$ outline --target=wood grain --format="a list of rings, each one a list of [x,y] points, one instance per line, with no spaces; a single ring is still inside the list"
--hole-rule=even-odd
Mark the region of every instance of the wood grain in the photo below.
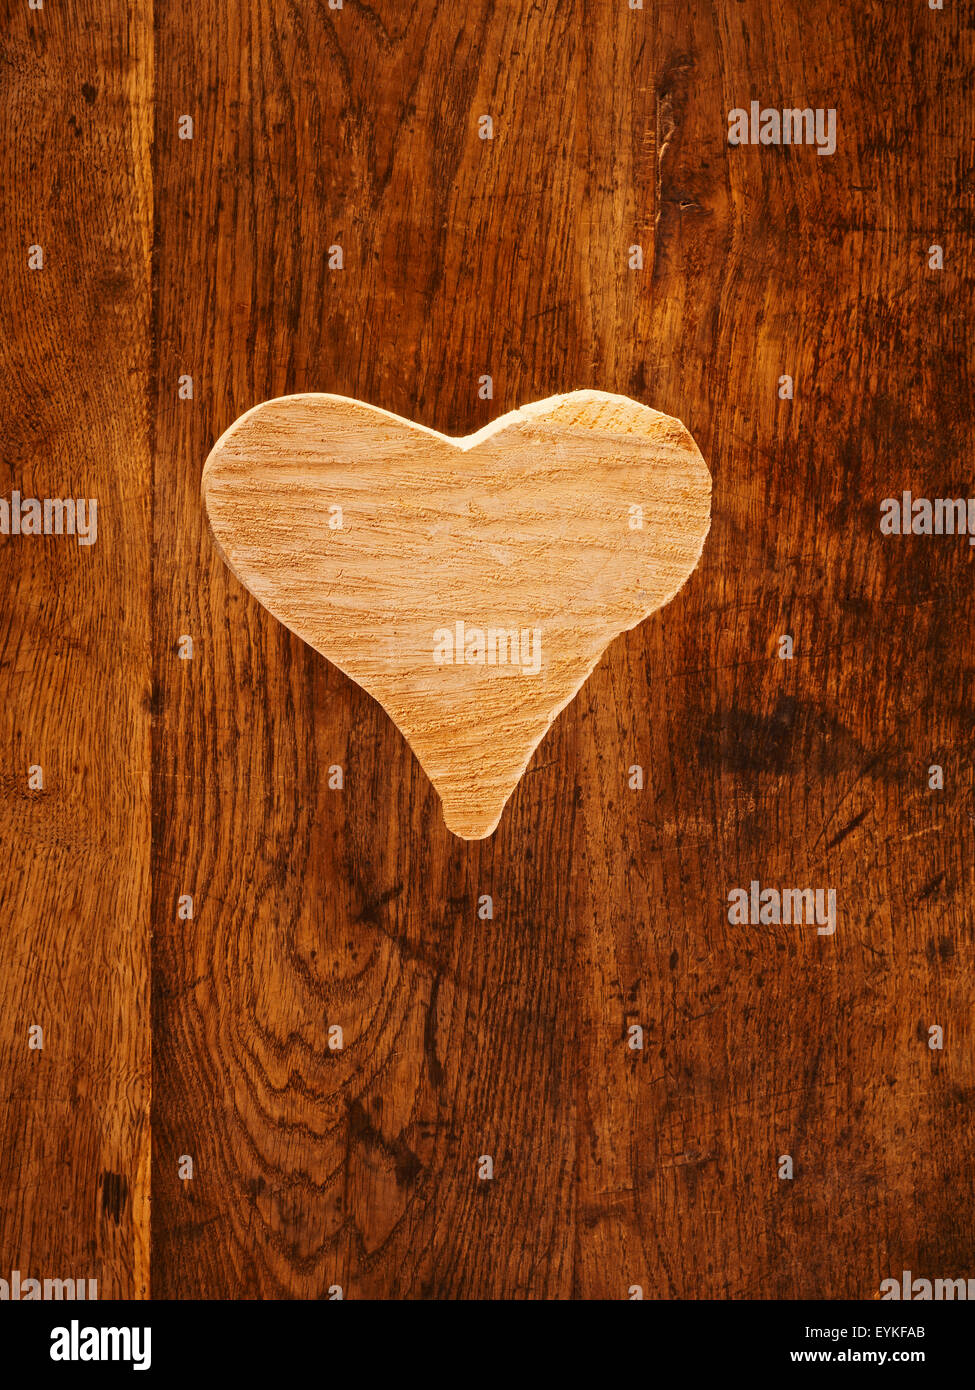
[[[1,1041],[4,1079],[0,1261],[56,1275],[96,1263],[107,1292],[144,1289],[145,1034],[146,648],[152,607],[152,1291],[155,1297],[448,1298],[691,1297],[873,1296],[888,1275],[973,1276],[972,983],[975,925],[971,548],[962,537],[880,535],[879,503],[888,496],[959,497],[971,492],[972,102],[975,35],[965,6],[666,0],[635,12],[621,3],[374,3],[203,6],[177,0],[165,7],[15,6],[4,50],[4,213],[3,395],[7,486],[102,497],[106,523],[95,548],[0,540],[4,606]],[[374,701],[260,608],[213,553],[200,500],[202,463],[220,433],[260,400],[309,391],[354,397],[449,435],[468,435],[525,402],[583,387],[626,395],[684,421],[714,474],[712,528],[702,560],[677,601],[616,640],[541,744],[490,842],[452,838],[410,749]],[[837,932],[728,922],[728,891],[752,882],[836,888]],[[727,111],[754,101],[837,111],[837,149],[727,145]],[[54,775],[28,800],[23,773],[38,744]],[[151,595],[144,392],[152,375]],[[38,1011],[50,1020],[44,1054],[25,1052],[23,1033]],[[24,247],[48,238],[47,270],[27,279]]]
[[[159,647],[158,850],[154,1234],[158,1287],[171,1294],[321,1297],[336,1282],[352,1297],[621,1297],[638,1282],[650,1297],[871,1295],[891,1270],[971,1272],[972,912],[970,548],[932,539],[880,537],[877,504],[888,494],[958,495],[969,475],[971,384],[963,306],[971,290],[971,204],[962,184],[972,136],[972,37],[960,10],[758,3],[536,6],[513,4],[241,8],[228,16],[177,4],[159,18],[157,178],[161,389],[157,421],[157,577],[172,617]],[[712,536],[680,599],[615,643],[539,748],[492,841],[461,846],[447,834],[409,750],[368,697],[269,618],[209,553],[197,497],[201,464],[219,433],[258,400],[306,390],[354,396],[448,434],[466,434],[526,401],[582,386],[627,394],[686,422],[716,477]],[[836,886],[842,922],[831,940],[804,929],[730,927],[726,893],[755,879]],[[769,104],[838,108],[838,151],[727,146],[727,111],[758,96]],[[197,92],[198,140],[177,150],[173,121],[186,92]],[[193,882],[202,905],[190,928],[173,919],[177,886]],[[171,635],[195,631],[200,659],[175,663]],[[193,1149],[201,1158],[193,1185],[176,1181],[175,1155]],[[202,383],[192,408],[174,399],[177,370]],[[927,271],[929,243],[950,246],[943,272]],[[948,1046],[929,1051],[926,1025],[944,1020]],[[945,791],[927,792],[929,763],[945,764]],[[324,771],[343,764],[345,791],[327,791]],[[646,1030],[642,1053],[626,1048],[630,1022]],[[794,1155],[795,1179],[777,1179],[779,1154]],[[795,636],[794,660],[777,659],[780,634]],[[494,1181],[476,1178],[482,1154],[494,1155]],[[477,139],[480,114],[493,115],[494,140]],[[628,790],[632,764],[645,768],[644,791]],[[494,920],[477,918],[480,895],[493,895]],[[333,1023],[344,1027],[344,1051],[328,1051]],[[327,269],[332,244],[344,247],[344,270]]]
[[[203,497],[216,545],[235,575],[269,612],[373,696],[394,719],[440,796],[448,829],[467,840],[489,836],[536,747],[612,641],[674,597],[699,559],[710,517],[710,474],[681,422],[616,394],[580,391],[523,406],[463,440],[454,440],[369,405],[326,394],[305,394],[262,403],[241,417],[214,445],[203,471]]]
[[[0,43],[3,194],[0,204],[3,292],[0,302],[0,406],[4,428],[0,496],[45,499],[97,499],[95,543],[82,545],[69,534],[0,535],[0,1076],[0,1278],[97,1280],[98,1297],[143,1297],[149,1292],[149,1229],[150,447],[149,435],[151,190],[150,175],[152,27],[149,9],[83,4],[32,11],[24,4],[6,6]],[[27,269],[32,245],[43,252],[43,268]],[[43,1047],[28,1048],[28,1029],[43,1029]]]

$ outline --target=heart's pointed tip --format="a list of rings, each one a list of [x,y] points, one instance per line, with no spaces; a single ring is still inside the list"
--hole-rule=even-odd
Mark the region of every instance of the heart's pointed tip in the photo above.
[[[444,819],[445,826],[452,835],[466,842],[475,842],[490,838],[495,832],[500,821],[500,815],[489,824],[455,819],[451,822],[445,814]]]
[[[479,811],[473,810],[468,806],[457,808],[442,803],[443,817],[446,828],[456,837],[466,841],[477,841],[489,838],[497,829],[503,810],[503,806],[495,812]]]

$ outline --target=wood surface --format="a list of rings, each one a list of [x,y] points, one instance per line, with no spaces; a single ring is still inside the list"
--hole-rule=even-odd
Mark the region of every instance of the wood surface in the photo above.
[[[464,439],[455,440],[360,402],[321,393],[261,403],[239,419],[216,443],[203,470],[203,498],[218,549],[237,577],[272,614],[371,694],[394,719],[442,799],[447,828],[464,839],[482,839],[494,832],[504,806],[552,721],[577,692],[611,641],[674,597],[699,559],[710,515],[710,474],[682,423],[619,395],[580,391],[524,406]]]
[[[880,501],[971,493],[973,30],[968,6],[759,0],[439,4],[115,5],[105,8],[11,7],[3,84],[5,197],[3,383],[8,489],[32,470],[112,500],[93,553],[0,544],[4,583],[3,966],[0,988],[4,1088],[0,1268],[70,1265],[84,1250],[115,1289],[141,1290],[147,1037],[144,1013],[145,730],[152,718],[152,1294],[161,1297],[433,1298],[683,1297],[872,1297],[888,1275],[974,1275],[972,563],[964,538],[880,535]],[[373,700],[248,596],[212,548],[199,495],[203,462],[219,435],[257,402],[302,391],[351,396],[449,435],[467,435],[527,401],[586,387],[627,395],[685,422],[714,476],[711,534],[678,600],[615,642],[539,747],[490,841],[454,838],[407,744]],[[838,930],[730,925],[727,892],[756,880],[837,888]],[[838,110],[837,149],[727,145],[727,111],[752,101]],[[26,282],[23,247],[60,227],[61,268]],[[43,742],[59,773],[39,801],[24,793],[26,751]],[[37,1073],[20,1041],[33,1013],[54,1003],[58,1014]],[[152,700],[147,704],[147,500],[151,495]],[[144,278],[152,249],[151,325]]]
[[[0,1278],[97,1280],[99,1297],[145,1296],[149,1287],[150,1086],[149,979],[150,891],[150,268],[152,207],[150,174],[152,22],[145,8],[49,6],[42,11],[5,4],[0,43],[3,172],[0,212],[3,288],[0,297],[0,497],[96,499],[97,540],[84,546],[68,535],[0,535],[0,1203]],[[43,269],[27,268],[31,246],[42,248]]]

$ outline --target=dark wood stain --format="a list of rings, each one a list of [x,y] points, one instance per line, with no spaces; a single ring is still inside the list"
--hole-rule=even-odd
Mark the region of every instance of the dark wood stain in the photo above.
[[[728,2],[436,4],[148,5],[75,17],[17,7],[3,43],[6,170],[23,178],[3,209],[4,490],[100,496],[98,545],[0,540],[3,720],[0,1020],[0,1269],[73,1270],[95,1234],[101,1294],[145,1292],[161,1297],[378,1298],[624,1298],[634,1283],[652,1297],[871,1297],[888,1274],[971,1275],[975,821],[972,776],[972,548],[961,538],[881,537],[880,499],[971,492],[972,82],[975,36],[962,7]],[[235,581],[210,545],[199,496],[202,462],[219,433],[256,401],[305,389],[352,395],[449,433],[467,433],[531,399],[584,386],[631,394],[687,423],[715,476],[713,527],[700,566],[676,601],[615,643],[541,746],[491,840],[458,842],[402,738],[372,699],[272,620]],[[752,881],[837,888],[838,931],[729,925],[727,893]],[[838,108],[838,151],[726,145],[728,109],[762,104]],[[151,933],[152,1216],[147,1209]],[[48,242],[45,271],[26,272],[26,246]],[[26,793],[27,765],[48,766],[45,793]],[[44,1053],[27,1052],[26,1027],[47,1021]],[[945,790],[927,790],[928,764],[944,765]],[[932,242],[945,246],[944,270],[927,269]],[[494,141],[476,138],[481,113],[494,117]],[[331,764],[345,767],[345,790],[327,789]]]
[[[100,1298],[147,1295],[149,1287],[149,1121],[150,599],[150,103],[151,15],[145,7],[48,6],[6,5],[0,42],[3,193],[0,208],[4,292],[0,298],[0,496],[97,498],[98,539],[83,547],[71,536],[0,536],[0,1132],[0,1277],[97,1278]],[[44,790],[28,790],[28,767],[43,768]],[[28,270],[28,247],[43,247],[44,268]],[[43,1028],[43,1050],[28,1050],[28,1028]]]

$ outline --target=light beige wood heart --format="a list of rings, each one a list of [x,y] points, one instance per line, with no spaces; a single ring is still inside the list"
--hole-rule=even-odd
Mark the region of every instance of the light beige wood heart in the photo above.
[[[581,391],[533,403],[464,438],[452,438],[356,400],[319,393],[268,400],[242,415],[215,444],[204,469],[203,490],[210,525],[224,559],[246,588],[277,618],[376,698],[403,732],[442,800],[446,825],[466,840],[489,836],[544,732],[585,681],[610,641],[673,598],[697,564],[709,526],[711,476],[692,438],[681,422],[619,395]]]

